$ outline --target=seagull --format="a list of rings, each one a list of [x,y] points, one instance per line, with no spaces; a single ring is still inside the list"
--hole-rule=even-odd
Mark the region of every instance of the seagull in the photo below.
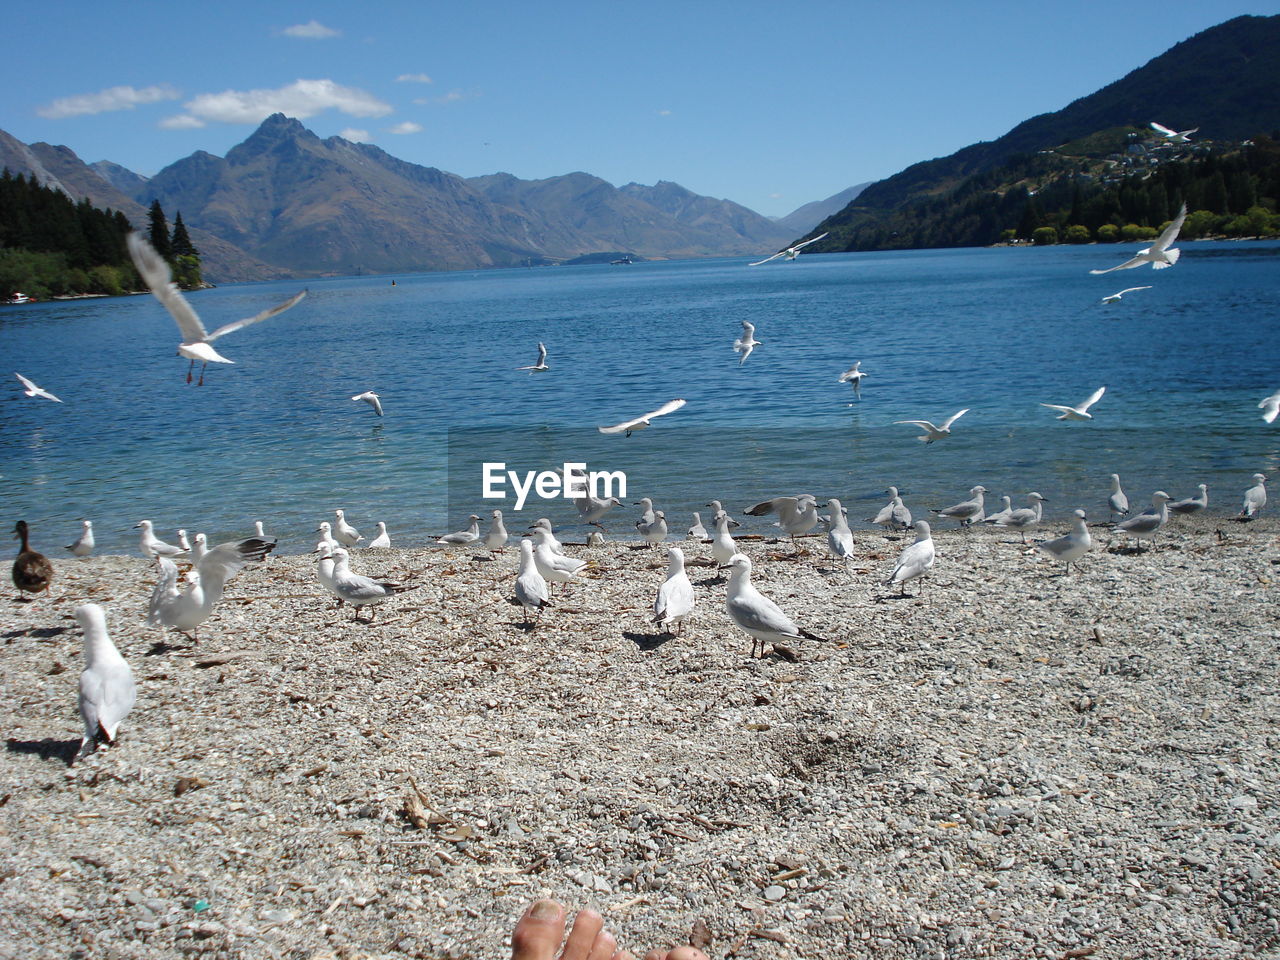
[[[917,533],[916,539],[902,551],[896,565],[889,578],[883,584],[887,586],[900,585],[900,595],[905,595],[905,584],[910,580],[920,578],[928,574],[935,562],[935,550],[929,523],[923,520],[916,520],[913,526]]]
[[[84,647],[85,667],[79,678],[79,708],[84,724],[84,734],[75,759],[79,760],[95,749],[99,741],[114,743],[120,725],[132,710],[136,700],[136,683],[131,669],[112,642],[107,631],[103,608],[96,604],[85,604],[75,608],[74,614],[84,633]]]
[[[919,426],[926,430],[926,434],[916,438],[930,444],[936,441],[950,436],[952,424],[961,417],[968,412],[969,408],[964,408],[951,416],[939,426],[935,426],[932,422],[924,420],[917,420],[895,421],[895,424],[907,424]]]
[[[890,500],[877,514],[874,518],[867,518],[869,522],[891,529],[904,529],[912,524],[912,518],[909,510],[904,504],[899,494],[898,488],[891,486],[886,492],[890,496]]]
[[[713,522],[721,513],[728,514],[723,508],[721,501],[717,500],[713,500],[706,504],[706,506],[713,508]],[[741,525],[737,521],[730,518],[730,522],[733,526],[737,526]]]
[[[18,520],[14,528],[15,538],[21,539],[21,546],[12,568],[12,580],[20,595],[31,593],[47,592],[53,576],[54,570],[52,564],[44,555],[30,549],[28,525],[24,520]]]
[[[825,232],[817,236],[789,247],[767,258],[748,264],[752,266],[762,265],[783,256],[789,261],[793,261],[797,258],[799,251],[805,247],[826,237],[829,233]]]
[[[177,532],[177,545],[183,553],[190,554],[191,550],[191,544],[187,537],[187,533],[185,529],[179,529]],[[257,536],[262,536],[260,526]]]
[[[525,622],[529,622],[529,612],[534,611],[536,617],[540,618],[543,609],[552,605],[549,599],[549,589],[546,581],[539,572],[534,557],[534,546],[529,538],[522,538],[520,542],[520,566],[514,589],[516,598],[524,611]]]
[[[756,655],[757,645],[763,657],[765,644],[776,644],[784,640],[807,639],[826,643],[825,639],[799,627],[772,601],[758,592],[751,582],[752,561],[745,554],[737,553],[721,569],[730,569],[729,580],[726,590],[726,610],[735,623],[753,638],[752,655]]]
[[[597,548],[603,545],[607,541],[601,528],[589,532],[587,537],[586,546],[590,548]]]
[[[1240,516],[1250,519],[1266,505],[1267,499],[1266,487],[1267,477],[1261,473],[1255,473],[1252,477],[1254,485],[1246,490]]]
[[[1067,574],[1069,573],[1071,563],[1077,560],[1090,550],[1092,542],[1086,523],[1086,513],[1078,508],[1074,513],[1073,527],[1070,533],[1057,539],[1037,543],[1036,548],[1053,558],[1065,562]]]
[[[331,525],[326,521],[322,521],[315,531],[321,533],[321,538],[317,545],[317,552],[323,552],[322,548],[331,549],[341,545],[332,535]]]
[[[701,520],[700,513],[695,511],[693,514],[694,519],[694,523],[689,529],[687,533],[687,539],[702,541],[708,540],[708,534]]]
[[[628,437],[634,432],[644,429],[649,426],[652,419],[669,414],[681,408],[686,404],[686,400],[678,398],[670,401],[657,409],[637,418],[607,427],[602,426],[597,429],[603,434],[615,434],[624,432]]]
[[[355,619],[360,620],[359,609],[362,605],[370,607],[369,623],[374,619],[374,606],[398,594],[415,588],[416,585],[405,586],[400,584],[386,581],[377,581],[371,578],[352,573],[349,568],[349,555],[346,549],[340,547],[331,551],[333,561],[332,590],[339,598],[351,604],[355,609]]]
[[[335,512],[336,522],[333,528],[333,536],[342,545],[348,547],[354,547],[360,540],[364,539],[355,528],[346,521],[344,510],[338,508]]]
[[[237,542],[229,542],[210,549],[194,568],[195,577],[184,588],[180,588],[178,569],[171,559],[162,555],[156,557],[161,576],[152,592],[147,619],[147,625],[173,628],[187,635],[194,641],[196,628],[208,619],[222,595],[226,582],[249,563],[262,561],[275,546],[275,541],[250,538]]]
[[[1098,402],[1106,391],[1106,386],[1101,386],[1084,401],[1075,407],[1045,403],[1039,404],[1061,413],[1056,419],[1061,420],[1072,420],[1083,421],[1092,420],[1093,416],[1088,411],[1091,406]]]
[[[545,346],[542,342],[538,342],[538,360],[534,365],[517,367],[516,370],[528,370],[531,374],[549,370],[549,366],[546,361],[547,353]]]
[[[553,552],[551,545],[555,538],[543,528],[537,528],[533,532],[535,565],[538,573],[548,582],[567,583],[576,579],[579,572],[588,565],[588,561],[569,557]]]
[[[484,537],[484,543],[491,553],[503,550],[510,536],[504,525],[502,510],[494,509],[491,514],[491,521],[490,526]]]
[[[762,342],[755,339],[755,325],[746,320],[742,321],[743,332],[739,338],[734,341],[733,349],[740,354],[740,364],[741,366],[753,351]]]
[[[851,367],[840,375],[837,382],[849,382],[854,390],[856,396],[860,401],[861,381],[867,374],[859,370],[861,361],[857,361]]]
[[[468,528],[464,530],[448,534],[438,539],[435,543],[447,547],[456,547],[465,546],[480,540],[479,526],[480,516],[472,514],[468,518],[470,522]]]
[[[213,341],[227,334],[275,316],[295,306],[306,294],[305,290],[280,305],[263,311],[255,316],[224,325],[208,333],[194,310],[171,279],[170,266],[139,233],[131,232],[126,235],[126,243],[131,257],[140,275],[153,294],[168,311],[177,324],[184,339],[178,348],[178,354],[191,360],[186,381],[191,383],[194,361],[202,361],[202,370],[198,386],[203,384],[204,371],[208,362],[235,363],[218,354],[212,345]]]
[[[564,552],[562,544],[556,539],[550,520],[544,517],[539,519],[529,528],[528,532],[536,534],[539,530],[545,534],[546,542],[552,553],[563,556]]]
[[[665,513],[659,510],[654,512],[651,520],[642,519],[636,522],[636,528],[643,538],[652,546],[665,540],[668,533],[668,529],[665,519]]]
[[[695,603],[694,590],[684,567],[684,553],[679,547],[669,547],[668,552],[668,567],[665,581],[661,586],[655,599],[653,623],[665,629],[674,636],[678,636],[682,628],[684,619],[691,613]]]
[[[987,489],[979,484],[970,489],[970,499],[933,512],[942,517],[959,520],[962,526],[967,526],[973,522],[982,521],[984,514],[984,495]]]
[[[1207,484],[1198,484],[1199,496],[1172,502],[1168,505],[1169,511],[1178,514],[1187,515],[1196,513],[1207,508],[1208,504]]]
[[[848,569],[853,561],[854,545],[852,534],[847,524],[842,505],[838,499],[830,498],[827,504],[828,515],[822,518],[827,534],[828,549],[831,556],[842,561]]]
[[[722,566],[727,564],[739,551],[729,532],[729,525],[736,522],[722,511],[717,513],[714,523],[716,529],[716,533],[712,541],[712,555],[717,564]]]
[[[334,585],[334,566],[333,551],[340,548],[336,541],[320,542],[313,553],[319,554],[316,570],[318,580],[325,590],[334,596],[337,600],[335,607],[342,607],[345,602],[340,594],[336,592]]]
[[[1129,514],[1130,506],[1127,496],[1122,489],[1118,474],[1110,474],[1111,492],[1108,498],[1108,503],[1111,513],[1113,523],[1116,516],[1123,516]]]
[[[384,416],[379,394],[372,391],[366,391],[349,398],[353,401],[364,401],[370,404],[378,417]]]
[[[1142,540],[1154,540],[1156,534],[1168,521],[1167,503],[1172,499],[1163,491],[1156,491],[1152,496],[1153,506],[1141,514],[1115,525],[1115,531],[1137,538],[1140,546]]]
[[[81,558],[89,556],[95,547],[95,542],[91,520],[82,520],[82,532],[76,541],[64,548]]]
[[[210,551],[207,545],[207,536],[203,533],[196,533],[193,544],[190,557],[190,562],[194,565],[198,565],[199,561]]]
[[[1168,249],[1176,239],[1187,215],[1187,210],[1185,202],[1176,217],[1160,235],[1152,246],[1141,251],[1131,259],[1117,266],[1101,270],[1090,270],[1091,274],[1096,275],[1108,273],[1117,270],[1134,268],[1149,262],[1154,269],[1164,269],[1176,263],[1180,255],[1180,249]]]
[[[1002,503],[1002,509],[994,513],[986,515],[981,522],[984,524],[997,524],[1002,522],[1014,512],[1010,496],[1002,496],[1000,499]]]
[[[1049,502],[1037,492],[1032,491],[1026,495],[1032,503],[1032,507],[1013,510],[1005,517],[993,521],[996,526],[1014,529],[1020,532],[1024,545],[1026,541],[1026,531],[1036,528],[1042,520],[1042,502]]]
[[[140,536],[140,550],[144,557],[150,558],[162,556],[171,557],[178,557],[185,556],[188,551],[160,540],[153,534],[153,523],[149,520],[144,520],[135,525],[135,529],[141,528],[143,532]]]
[[[1111,304],[1119,302],[1125,294],[1132,292],[1148,289],[1153,289],[1150,285],[1127,288],[1107,296],[1101,299],[1100,303],[1105,304]]]
[[[378,533],[373,540],[368,543],[364,549],[389,549],[391,545],[385,522],[381,521],[377,522]]]
[[[774,524],[792,538],[793,547],[798,547],[795,538],[812,530],[818,524],[816,497],[806,494],[795,497],[781,497],[755,504],[744,511],[748,516],[761,516],[776,513],[780,519]]]
[[[1277,392],[1265,398],[1257,404],[1258,408],[1263,410],[1262,419],[1269,424],[1274,422],[1280,412],[1280,391]]]
[[[620,501],[615,498],[599,498],[592,495],[590,490],[586,485],[586,475],[581,471],[575,468],[566,477],[566,481],[582,481],[583,496],[574,498],[574,503],[579,515],[580,522],[603,528],[599,521],[615,506],[620,505]]]
[[[41,397],[52,401],[62,403],[62,401],[57,396],[40,387],[32,381],[21,374],[15,372],[15,375],[22,385],[26,396],[31,397]]]
[[[1185,143],[1190,142],[1190,135],[1198,131],[1198,127],[1189,129],[1184,131],[1175,131],[1154,121],[1150,123],[1150,127],[1159,133],[1172,143]]]

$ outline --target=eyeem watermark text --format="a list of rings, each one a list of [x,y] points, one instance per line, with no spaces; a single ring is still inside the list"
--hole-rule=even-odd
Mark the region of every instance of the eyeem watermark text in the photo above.
[[[573,500],[589,497],[601,499],[626,498],[626,474],[622,471],[587,471],[585,463],[565,462],[561,471],[526,471],[523,476],[513,470],[507,470],[506,462],[483,462],[482,467],[483,499],[505,499],[508,495],[506,488],[508,481],[516,496],[514,509],[518,511],[522,509],[531,491],[542,499],[563,498]]]

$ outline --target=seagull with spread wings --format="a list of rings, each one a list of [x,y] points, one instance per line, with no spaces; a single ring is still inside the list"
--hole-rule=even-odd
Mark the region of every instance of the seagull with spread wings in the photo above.
[[[1144,286],[1139,286],[1125,289],[1109,295],[1101,299],[1101,304],[1111,304],[1119,302],[1125,294],[1138,291],[1153,288],[1149,285]]]
[[[15,375],[22,384],[26,396],[31,397],[40,397],[59,403],[63,402],[56,396],[39,386],[29,379],[20,374],[15,372]]]
[[[752,266],[760,265],[767,263],[780,257],[784,257],[789,261],[794,261],[797,257],[801,249],[826,237],[829,233],[825,232],[818,236],[789,247],[765,259],[748,264]]]
[[[907,424],[919,426],[927,432],[917,438],[926,443],[932,443],[950,436],[951,428],[955,421],[968,412],[969,408],[964,408],[951,416],[940,425],[936,425],[926,420],[917,420],[895,421],[894,424]]]
[[[1198,127],[1182,131],[1176,131],[1154,121],[1150,123],[1150,127],[1165,137],[1168,142],[1173,143],[1185,143],[1190,142],[1190,135],[1198,131]]]
[[[373,391],[369,390],[351,397],[351,401],[364,401],[370,404],[377,416],[381,417],[384,415],[379,395]]]
[[[678,398],[670,401],[659,408],[634,419],[610,426],[602,426],[597,429],[603,434],[611,434],[624,433],[629,437],[633,432],[644,429],[649,426],[652,419],[669,414],[681,408],[686,404],[686,400]]]
[[[204,372],[208,362],[231,364],[235,362],[218,354],[212,345],[213,341],[227,334],[275,316],[295,306],[306,294],[305,290],[278,306],[265,310],[254,316],[227,324],[209,333],[194,310],[173,281],[169,265],[140,234],[133,232],[126,235],[126,243],[131,257],[140,275],[156,298],[168,311],[179,327],[183,340],[176,352],[190,361],[186,382],[191,383],[194,364],[197,360],[203,362],[198,386],[203,384]]]
[[[1092,393],[1086,400],[1074,407],[1070,406],[1045,403],[1039,404],[1061,413],[1056,419],[1084,421],[1093,419],[1093,415],[1088,412],[1089,408],[1101,399],[1107,388],[1103,386]]]
[[[1177,215],[1159,236],[1152,246],[1141,251],[1131,259],[1119,265],[1101,270],[1096,269],[1090,270],[1090,274],[1096,275],[1109,273],[1118,270],[1135,268],[1147,263],[1157,270],[1167,268],[1175,264],[1180,256],[1180,249],[1170,249],[1183,225],[1187,215],[1186,203],[1183,203]]]
[[[533,365],[517,367],[516,370],[528,370],[531,374],[549,370],[549,366],[547,363],[547,351],[545,346],[542,342],[538,342],[538,361]]]
[[[755,340],[755,326],[746,320],[742,321],[743,332],[733,345],[733,349],[740,354],[740,364],[741,366],[753,351],[755,346],[761,345],[761,341]]]

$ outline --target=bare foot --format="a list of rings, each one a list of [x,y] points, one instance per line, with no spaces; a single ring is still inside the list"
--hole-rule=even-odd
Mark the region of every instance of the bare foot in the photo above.
[[[578,912],[566,940],[564,934],[566,915],[563,907],[553,900],[539,900],[531,905],[516,926],[512,938],[512,960],[634,960],[633,954],[618,949],[616,938],[603,928],[603,918],[595,910],[585,909]],[[644,960],[708,960],[705,954],[690,947],[678,947],[669,951],[655,950],[648,953]]]

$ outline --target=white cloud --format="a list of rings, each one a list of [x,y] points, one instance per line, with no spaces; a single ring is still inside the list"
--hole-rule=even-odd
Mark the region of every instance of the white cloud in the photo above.
[[[422,125],[411,121],[405,121],[387,129],[389,133],[400,135],[410,134],[422,132],[424,128]]]
[[[306,119],[326,110],[333,109],[351,116],[364,117],[384,116],[392,111],[392,107],[362,89],[340,86],[331,80],[300,80],[282,88],[240,91],[228,90],[221,93],[202,94],[185,103],[186,119],[171,118],[169,127],[190,126],[205,122],[255,124],[278,112],[297,119]]]
[[[432,78],[424,73],[418,73],[414,74],[401,74],[396,78],[396,82],[404,83],[407,82],[427,84],[433,83]]]
[[[191,129],[200,128],[206,126],[204,121],[190,115],[178,114],[163,119],[159,122],[158,126],[163,129]]]
[[[340,137],[353,143],[368,142],[372,139],[368,130],[355,128],[345,128],[339,134]]]
[[[286,28],[282,31],[286,36],[305,39],[325,39],[340,36],[341,31],[327,27],[312,18],[308,23],[295,25]]]
[[[668,109],[663,109],[658,111],[658,116],[670,116],[672,113],[672,111]]]
[[[177,99],[182,95],[167,83],[141,88],[124,85],[112,87],[95,93],[62,98],[36,110],[39,115],[48,118],[61,118],[82,115],[134,109],[137,105]]]

